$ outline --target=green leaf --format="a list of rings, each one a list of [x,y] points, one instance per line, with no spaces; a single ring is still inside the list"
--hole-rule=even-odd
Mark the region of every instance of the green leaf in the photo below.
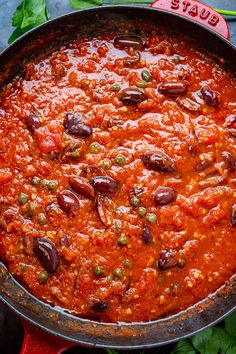
[[[112,349],[106,349],[106,352],[109,354],[119,354],[116,350]]]
[[[236,354],[236,346],[232,346],[234,347],[229,348],[225,354]]]
[[[8,40],[8,43],[12,43],[16,39],[24,33],[38,25],[47,21],[50,18],[46,4],[46,0],[24,0],[17,8],[13,15],[12,20],[12,25],[16,28]]]
[[[19,27],[21,23],[23,18],[22,7],[23,7],[23,3],[21,3],[17,8],[15,12],[13,13],[12,20],[12,26],[17,27],[18,25]]]
[[[224,328],[220,327],[214,327],[213,330],[212,342],[218,347],[218,352],[220,348],[220,354],[225,354],[229,348],[235,344],[236,344],[236,342],[234,339]]]
[[[179,341],[177,344],[176,343],[174,350],[170,353],[173,354],[196,354],[196,352],[191,343],[190,340],[187,339]]]
[[[99,6],[103,4],[103,0],[70,0],[70,3],[72,7],[76,9],[80,9],[92,7]]]
[[[231,335],[236,337],[236,312],[235,312],[225,319],[225,327],[226,329]]]
[[[20,28],[21,27],[17,27],[8,39],[8,44],[10,44],[14,41],[24,33]]]
[[[22,10],[23,14],[23,19],[21,25],[21,29],[28,27],[32,28],[42,23],[46,22],[49,18],[46,4],[46,0],[24,0],[23,2],[23,6]]]
[[[213,333],[213,328],[210,328],[196,335],[191,338],[192,343],[195,349],[202,354],[218,354],[219,348],[219,344],[214,342],[212,339]]]

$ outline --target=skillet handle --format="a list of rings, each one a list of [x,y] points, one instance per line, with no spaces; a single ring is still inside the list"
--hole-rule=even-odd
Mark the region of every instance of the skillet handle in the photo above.
[[[22,322],[24,329],[24,339],[22,347],[20,354],[61,354],[67,349],[74,346],[74,344],[49,334],[34,326],[22,320]]]
[[[230,34],[228,25],[225,19],[218,13],[210,7],[196,0],[156,0],[150,7],[168,11],[190,19],[195,21],[214,31],[227,39],[230,39]]]

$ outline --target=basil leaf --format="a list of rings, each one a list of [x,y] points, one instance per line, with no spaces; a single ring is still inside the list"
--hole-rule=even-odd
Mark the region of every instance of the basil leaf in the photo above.
[[[213,333],[213,328],[210,328],[196,335],[191,338],[191,341],[195,349],[202,354],[207,354],[205,353],[214,354],[218,354],[219,349],[219,345],[214,343],[212,339]]]
[[[176,343],[174,350],[170,353],[173,354],[195,354],[197,353],[193,347],[190,341],[190,340],[187,339],[179,341],[177,344]]]
[[[70,3],[72,7],[76,9],[80,9],[92,7],[99,6],[103,4],[103,0],[70,0]]]
[[[47,21],[50,18],[46,4],[46,0],[24,0],[17,8],[13,15],[12,20],[12,25],[16,28],[8,40],[8,43],[12,43],[16,39],[24,33],[38,25]]]
[[[231,335],[236,337],[236,312],[234,313],[225,319],[225,328]]]
[[[225,354],[236,354],[236,346],[232,346],[234,347],[229,348]]]
[[[20,26],[21,23],[23,19],[23,15],[22,11],[23,3],[21,3],[17,8],[15,12],[13,13],[12,20],[12,26],[15,27]]]
[[[106,349],[107,354],[119,354],[116,350],[112,349]]]
[[[18,38],[24,33],[21,29],[20,27],[17,27],[13,32],[9,38],[8,39],[8,43],[10,44]]]
[[[49,18],[46,5],[46,0],[36,0],[38,1],[32,0],[24,0],[23,5],[22,11],[23,13],[23,19],[21,25],[21,29],[23,29],[29,26],[32,28],[42,23],[46,22]]]

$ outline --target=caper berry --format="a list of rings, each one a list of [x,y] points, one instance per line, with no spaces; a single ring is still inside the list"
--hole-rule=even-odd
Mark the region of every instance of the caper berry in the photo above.
[[[125,156],[121,155],[123,154],[118,154],[115,158],[114,160],[117,165],[122,166],[126,163],[126,159]]]
[[[152,213],[148,213],[146,216],[147,220],[150,224],[155,224],[157,220],[157,218],[156,214]]]
[[[18,197],[18,200],[21,205],[25,204],[28,200],[28,195],[24,193],[20,193]]]
[[[48,272],[46,271],[41,271],[38,275],[38,282],[41,284],[45,283],[48,279]]]
[[[94,275],[98,276],[102,276],[100,275],[104,274],[104,268],[101,266],[98,265],[93,267],[93,271]]]

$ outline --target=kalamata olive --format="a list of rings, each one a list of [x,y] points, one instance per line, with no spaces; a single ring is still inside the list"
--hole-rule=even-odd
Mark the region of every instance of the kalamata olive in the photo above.
[[[68,190],[62,190],[58,195],[58,203],[60,207],[67,215],[71,216],[75,215],[77,211],[80,207],[80,204],[78,199],[76,195],[70,191]]]
[[[91,307],[94,312],[101,313],[106,312],[107,308],[108,308],[108,304],[107,302],[99,301],[97,302],[95,302]]]
[[[158,92],[161,94],[171,97],[176,97],[181,96],[185,94],[187,90],[187,84],[183,82],[168,82],[164,83],[161,83],[158,87]]]
[[[176,200],[177,196],[176,192],[171,188],[169,187],[160,187],[162,186],[158,187],[154,194],[154,201],[156,206],[161,206],[166,205]]]
[[[228,167],[228,168],[231,172],[236,170],[236,159],[230,152],[226,151],[224,151],[223,153],[222,151],[222,156],[225,162],[227,163]]]
[[[92,133],[92,128],[85,124],[81,122],[83,118],[79,113],[67,113],[66,115],[63,123],[64,127],[67,131],[70,134],[83,137],[87,137],[91,135]]]
[[[231,217],[231,222],[232,226],[236,226],[236,204],[234,204],[233,206],[232,204]]]
[[[153,238],[152,235],[151,230],[146,226],[144,226],[142,234],[142,239],[145,244],[149,244],[152,243]]]
[[[137,88],[135,87],[130,87],[125,89],[120,92],[119,98],[122,102],[124,105],[128,106],[132,105],[136,105],[142,102],[147,99],[147,98],[146,94]]]
[[[174,253],[171,251],[163,250],[160,255],[157,264],[159,269],[162,270],[166,270],[173,267],[177,266],[178,262],[176,258],[174,257]]]
[[[136,35],[119,35],[121,36],[116,36],[114,39],[114,45],[115,47],[123,49],[124,48],[129,48],[131,47],[135,49],[140,49],[142,48],[144,44],[143,40],[140,36]]]
[[[109,227],[113,224],[114,219],[114,215],[115,205],[112,200],[111,200],[106,196],[98,194],[97,197],[96,201],[97,203],[97,210],[101,221],[104,226]]]
[[[27,127],[30,132],[34,132],[35,129],[39,128],[41,123],[40,124],[40,120],[37,116],[33,115],[30,115],[25,118],[25,122]]]
[[[70,177],[69,180],[69,184],[71,189],[78,194],[87,198],[92,199],[94,198],[94,191],[93,187],[89,184],[88,180],[82,177]]]
[[[153,151],[147,151],[143,154],[142,159],[145,166],[155,171],[162,172],[171,172],[175,171],[174,162],[170,157],[160,150],[157,150]]]
[[[59,266],[60,262],[60,257],[57,249],[55,245],[50,239],[38,237],[34,239],[33,244],[33,250],[37,257],[42,263],[47,272],[52,274],[56,272]]]
[[[212,161],[206,159],[204,160],[203,160],[198,163],[197,164],[195,167],[195,171],[198,172],[200,172],[211,166],[212,162]]]
[[[108,176],[96,176],[92,178],[91,178],[89,182],[94,188],[95,190],[104,194],[114,194],[117,192],[118,188],[118,183],[112,178]]]
[[[204,100],[208,105],[216,108],[217,107],[218,107],[220,102],[219,101],[218,93],[213,91],[208,87],[204,87],[201,89],[201,93]]]

